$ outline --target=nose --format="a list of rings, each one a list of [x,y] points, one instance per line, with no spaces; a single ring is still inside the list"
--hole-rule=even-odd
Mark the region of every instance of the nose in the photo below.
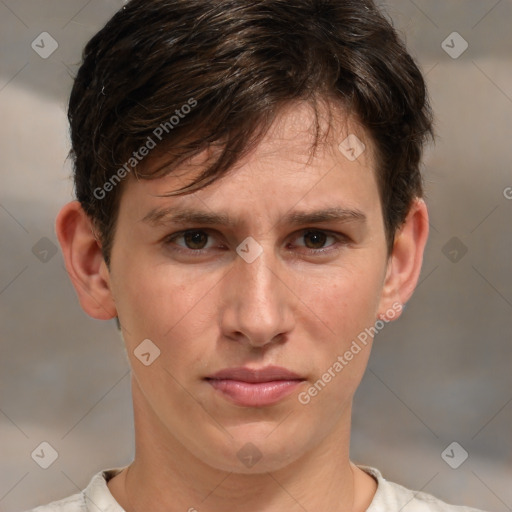
[[[250,263],[239,257],[234,261],[234,267],[228,274],[223,282],[221,314],[221,329],[225,337],[229,338],[254,347],[262,347],[270,343],[280,340],[293,330],[295,321],[294,311],[298,299],[286,283],[286,267],[274,257],[271,250],[266,248],[258,258]]]

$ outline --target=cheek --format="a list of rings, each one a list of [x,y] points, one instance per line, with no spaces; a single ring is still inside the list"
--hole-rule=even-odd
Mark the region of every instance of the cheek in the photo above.
[[[182,363],[189,362],[194,353],[194,344],[205,338],[204,330],[212,327],[215,320],[214,312],[207,308],[212,306],[207,297],[215,290],[209,291],[215,285],[207,279],[192,272],[183,272],[169,266],[136,266],[129,260],[118,266],[122,280],[117,281],[116,294],[116,304],[121,323],[125,329],[124,336],[128,349],[133,350],[143,339],[150,339],[159,347],[165,359],[175,367],[181,367]],[[128,268],[137,268],[137,272],[128,272]]]
[[[353,336],[376,322],[382,284],[381,268],[377,266],[368,265],[361,269],[355,265],[340,267],[326,274],[325,279],[316,282],[314,286],[307,282],[302,283],[302,296],[305,303],[309,304],[318,321],[324,324],[329,329],[324,332],[335,338],[336,343],[345,343],[348,336]]]
[[[311,367],[314,371],[309,385],[298,398],[300,403],[308,407],[312,414],[325,415],[329,416],[331,422],[335,422],[348,406],[364,374],[371,351],[372,337],[368,334],[376,322],[380,288],[380,274],[376,272],[357,272],[354,268],[350,272],[345,268],[340,278],[326,282],[309,292],[307,303],[311,304],[315,314],[309,315],[310,321],[305,320],[303,325],[308,325],[308,338],[315,341],[313,346],[307,346]]]

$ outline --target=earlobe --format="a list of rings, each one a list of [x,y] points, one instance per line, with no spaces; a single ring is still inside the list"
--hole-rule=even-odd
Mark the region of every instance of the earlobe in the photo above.
[[[378,314],[380,318],[398,318],[405,304],[410,298],[417,284],[422,265],[424,251],[428,237],[429,225],[427,208],[423,199],[416,198],[413,203],[404,223],[396,235],[392,253],[389,260]],[[387,315],[392,309],[393,313]]]
[[[81,306],[87,314],[96,319],[111,319],[117,315],[115,305],[110,287],[109,273],[102,254],[100,245],[94,234],[92,223],[78,201],[72,201],[64,206],[60,211],[56,220],[56,233],[63,253],[66,269],[78,296]]]

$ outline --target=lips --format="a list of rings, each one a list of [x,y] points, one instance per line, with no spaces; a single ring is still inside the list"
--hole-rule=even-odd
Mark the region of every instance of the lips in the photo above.
[[[225,398],[238,405],[248,407],[258,407],[274,404],[290,394],[305,380],[297,374],[284,368],[275,366],[268,366],[261,369],[250,369],[245,367],[229,368],[220,371],[206,378],[208,383]]]
[[[261,369],[251,369],[244,367],[226,368],[206,378],[211,379],[234,380],[252,383],[265,382],[270,382],[280,380],[305,380],[297,374],[281,367],[275,366],[268,366]]]

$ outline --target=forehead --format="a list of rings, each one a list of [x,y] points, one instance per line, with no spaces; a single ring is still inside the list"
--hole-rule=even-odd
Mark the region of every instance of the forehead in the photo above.
[[[365,130],[354,117],[347,115],[340,107],[321,104],[316,114],[309,103],[294,103],[281,110],[270,128],[259,142],[230,169],[211,184],[191,194],[166,197],[159,196],[172,193],[194,182],[219,153],[214,149],[207,150],[191,158],[163,177],[149,180],[138,180],[130,176],[126,182],[121,203],[129,202],[132,207],[142,208],[165,203],[179,205],[190,203],[192,199],[207,198],[210,206],[243,206],[244,202],[254,204],[257,199],[269,206],[278,201],[284,204],[299,200],[304,205],[320,194],[327,203],[331,197],[335,202],[341,193],[347,202],[355,201],[358,196],[375,196],[377,185],[374,166],[373,145]],[[144,173],[150,174],[161,167],[169,157],[163,153],[156,157],[150,154],[142,163]]]

